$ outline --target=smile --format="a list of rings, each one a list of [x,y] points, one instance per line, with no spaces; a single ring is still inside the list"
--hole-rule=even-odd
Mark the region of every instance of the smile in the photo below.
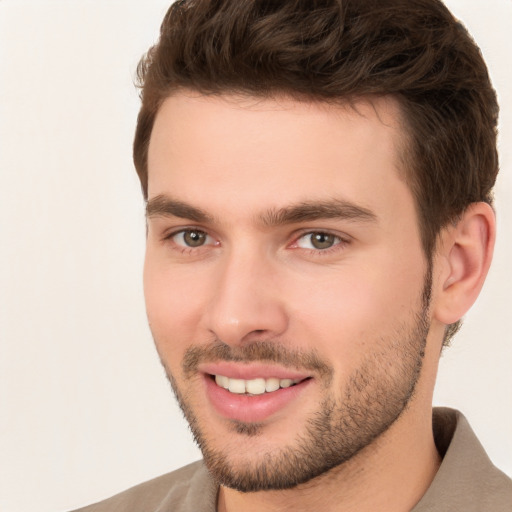
[[[248,380],[232,378],[222,375],[215,375],[214,379],[217,385],[222,388],[227,390],[231,393],[238,394],[261,395],[265,393],[271,393],[281,389],[288,388],[302,381],[299,379],[290,379],[288,378],[280,379],[276,377],[266,378],[256,378]]]

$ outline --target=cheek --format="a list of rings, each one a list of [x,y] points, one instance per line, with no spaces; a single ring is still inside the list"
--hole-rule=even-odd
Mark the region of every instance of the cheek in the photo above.
[[[201,281],[185,269],[177,269],[161,263],[147,254],[144,267],[144,291],[148,321],[160,356],[171,366],[173,361],[177,358],[181,359],[184,350],[199,339],[198,327],[201,314],[203,308],[201,299],[204,295]]]
[[[324,276],[317,276],[312,282],[306,275],[300,280],[296,280],[290,292],[291,300],[289,310],[295,332],[293,338],[299,337],[305,343],[313,346],[331,360],[333,365],[354,366],[369,351],[375,351],[377,343],[396,333],[400,325],[409,324],[414,321],[414,314],[420,308],[424,274],[421,253],[418,261],[407,267],[396,253],[383,253],[369,264],[352,265],[342,268],[332,269]]]

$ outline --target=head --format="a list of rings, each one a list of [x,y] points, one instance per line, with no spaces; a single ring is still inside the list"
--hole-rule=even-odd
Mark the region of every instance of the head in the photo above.
[[[176,319],[174,332],[165,333],[165,312],[151,314],[168,299],[158,292],[148,299],[148,312],[157,346],[179,400],[212,467],[224,482],[244,490],[259,490],[254,475],[265,476],[269,466],[260,461],[244,482],[231,479],[229,452],[240,448],[237,444],[214,449],[221,441],[205,428],[200,392],[193,386],[213,386],[209,381],[198,383],[199,376],[238,372],[240,362],[252,381],[268,377],[268,370],[254,365],[278,363],[305,393],[318,394],[304,412],[304,430],[297,433],[295,441],[272,458],[270,447],[264,456],[283,469],[278,474],[294,473],[294,480],[263,479],[271,489],[296,485],[350,459],[388,429],[410,403],[420,376],[429,329],[433,258],[444,228],[454,224],[476,202],[492,203],[491,191],[497,174],[496,136],[497,104],[480,51],[462,26],[438,0],[333,0],[272,2],[253,0],[221,1],[175,1],[163,21],[160,39],[138,65],[143,98],[134,143],[134,160],[151,217],[187,218],[196,230],[182,231],[150,225],[149,232],[165,231],[175,246],[194,248],[195,255],[174,257],[172,265],[149,248],[151,269],[146,271],[147,282],[168,281],[178,293],[189,292],[200,298],[212,273],[219,276],[211,289],[224,290],[226,296],[202,308],[205,317],[189,324],[203,327],[208,336],[181,330],[180,314],[187,315],[186,299],[168,302]],[[333,259],[319,270],[296,260],[266,283],[284,260],[267,261],[267,252],[253,262],[248,251],[237,263],[235,256],[250,245],[251,221],[259,214],[262,224],[252,232],[259,237],[268,226],[279,226],[340,217],[353,220],[355,235],[347,237],[372,247],[357,233],[370,233],[380,210],[403,228],[394,227],[399,264],[376,251],[368,251],[348,277],[342,277]],[[283,152],[285,161],[262,160],[262,180],[294,197],[293,208],[278,203],[286,194],[268,194],[252,176],[226,174],[226,161],[215,173],[199,178],[230,186],[216,189],[222,203],[212,202],[207,190],[201,195],[204,205],[180,200],[195,196],[194,170],[201,165],[181,165],[194,151],[193,137],[218,145],[213,161],[226,155],[236,161],[235,146],[259,159],[255,126],[273,133],[281,148],[268,139],[261,142],[265,156]],[[307,176],[308,152],[295,160],[286,160],[287,133],[303,148],[309,144],[307,129],[318,135],[317,146],[329,161],[322,162],[324,188],[344,188],[359,198],[387,194],[387,201],[375,205],[377,215],[362,202],[311,201],[301,193],[315,188],[316,176]],[[246,268],[261,262],[268,262],[259,304],[251,304],[253,316],[265,319],[242,332],[239,320],[221,323],[221,307],[242,308],[231,283],[244,274],[247,286],[259,289]],[[342,349],[346,373],[329,349],[312,349],[315,337],[328,339],[329,310],[333,319],[346,317],[348,327],[342,335],[359,343]],[[318,230],[295,238],[289,254],[305,254],[303,250],[330,248],[348,243],[343,237]],[[337,157],[352,169],[355,161],[372,169],[387,158],[397,173],[388,184],[384,175],[331,173]],[[234,416],[227,422],[237,435],[258,437],[271,428],[257,413],[252,417]],[[244,204],[254,215],[239,220],[247,229],[237,232],[219,221],[244,212]],[[222,263],[217,248],[230,246],[234,232],[244,243]],[[395,302],[385,280],[385,271],[400,275]],[[346,304],[337,297],[340,286],[361,288]],[[299,331],[291,320],[301,303],[309,305]],[[317,333],[307,329],[324,311],[326,320]],[[172,180],[165,177],[165,158],[176,166]],[[177,196],[173,202],[159,199],[164,188]],[[254,194],[240,193],[246,203],[231,198],[248,185]],[[361,151],[336,151],[348,141]],[[418,240],[418,246],[407,247],[406,233]],[[296,286],[291,302],[283,300],[291,285]],[[308,120],[304,130],[295,129],[296,120]],[[456,321],[446,329],[445,340],[456,330]],[[174,127],[171,120],[191,120],[189,124]],[[380,275],[373,267],[378,260],[384,263]],[[195,119],[206,131],[190,129]],[[290,173],[291,164],[299,168],[300,177]],[[310,344],[301,341],[300,331],[307,334]],[[317,294],[311,283],[324,283]],[[374,154],[362,162],[358,154]],[[365,316],[376,325],[362,325]],[[214,119],[222,120],[216,134]],[[167,148],[170,139],[179,151]],[[398,359],[393,371],[384,370]],[[408,279],[422,286],[407,286]],[[286,276],[300,270],[291,281]],[[267,210],[256,208],[267,201]],[[252,140],[238,135],[252,133]]]

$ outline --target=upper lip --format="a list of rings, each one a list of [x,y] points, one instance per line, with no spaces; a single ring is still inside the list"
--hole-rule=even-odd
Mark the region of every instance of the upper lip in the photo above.
[[[298,380],[303,380],[311,376],[310,374],[287,368],[275,365],[259,363],[214,362],[216,363],[207,363],[199,365],[198,370],[202,373],[212,375],[221,375],[229,378],[249,380],[259,378],[267,379],[272,378]]]

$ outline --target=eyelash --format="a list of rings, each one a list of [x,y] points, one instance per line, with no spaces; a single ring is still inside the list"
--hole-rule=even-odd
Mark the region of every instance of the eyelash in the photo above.
[[[299,249],[307,252],[319,257],[325,256],[337,251],[343,250],[351,241],[346,237],[345,238],[337,234],[328,231],[316,230],[314,231],[310,231],[302,232],[295,240],[290,247],[293,249]],[[299,241],[307,237],[311,237],[314,235],[323,235],[329,237],[333,237],[334,241],[332,246],[323,249],[317,248],[310,249],[299,246]]]
[[[337,251],[343,250],[346,246],[350,244],[350,240],[346,236],[345,238],[337,234],[332,233],[328,231],[316,230],[301,232],[288,247],[295,250],[299,249],[317,257],[325,256]],[[301,247],[298,245],[300,240],[308,236],[312,236],[315,235],[324,235],[335,238],[334,244],[330,247],[323,249],[310,249]],[[188,232],[193,232],[205,235],[206,237],[213,238],[205,231],[198,228],[183,228],[164,235],[162,239],[163,242],[168,242],[178,235],[184,235]],[[190,254],[202,249],[210,244],[199,245],[197,247],[181,245],[174,241],[173,244],[173,249],[178,251],[183,254]],[[219,245],[218,243],[213,245]]]
[[[173,246],[173,249],[178,251],[183,254],[190,254],[205,247],[205,245],[201,245],[196,247],[183,245],[179,244],[171,239],[181,234],[184,235],[188,232],[192,233],[198,233],[203,234],[207,237],[211,237],[207,232],[198,228],[183,228],[164,235],[162,239],[163,242],[172,242]]]

